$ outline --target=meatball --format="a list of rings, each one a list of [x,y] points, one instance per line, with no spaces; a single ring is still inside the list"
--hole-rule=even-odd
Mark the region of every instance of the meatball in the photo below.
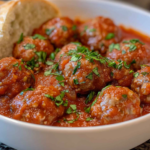
[[[133,73],[134,71],[130,69],[125,68],[125,65],[124,67],[122,60],[120,63],[116,61],[115,63],[119,66],[123,65],[122,66],[120,69],[114,68],[112,66],[111,70],[112,84],[112,85],[119,86],[130,87],[133,79]]]
[[[140,100],[137,94],[125,87],[121,87],[109,86],[107,87],[105,87],[96,99],[96,103],[91,107],[91,116],[101,120],[101,123],[104,124],[110,124],[124,121],[132,119],[140,116],[141,112],[140,104]]]
[[[134,75],[135,77],[132,82],[131,86],[132,90],[136,92],[139,96],[142,102],[145,103],[146,103],[150,104],[150,66],[148,65],[143,65],[143,68],[135,73]]]
[[[16,44],[13,50],[13,56],[18,59],[22,58],[25,61],[30,61],[34,56],[37,60],[38,58],[41,59],[46,59],[46,56],[50,55],[54,50],[53,46],[50,43],[46,38],[38,34],[36,34],[32,37],[23,37],[22,41],[21,42]],[[38,60],[41,61],[43,60]]]
[[[57,118],[63,115],[64,111],[64,106],[57,104],[60,104],[63,99],[62,94],[60,97],[60,92],[55,88],[52,86],[46,87],[42,86],[38,86],[35,90],[31,91],[22,92],[14,98],[11,105],[13,113],[13,118],[19,120],[32,123],[38,124],[49,125]],[[61,101],[58,100],[61,99]]]
[[[78,32],[80,33],[79,37],[81,42],[85,45],[87,46],[92,50],[97,50],[101,52],[101,53],[105,53],[107,50],[110,44],[119,42],[120,41],[121,33],[119,28],[115,25],[111,19],[102,17],[96,17],[96,18],[89,20],[82,24],[78,26]]]
[[[34,87],[36,88],[37,87],[40,85],[47,86],[47,87],[52,85],[53,86],[59,90],[60,91],[69,91],[65,93],[67,99],[75,101],[77,97],[76,93],[65,81],[61,81],[63,82],[57,80],[57,76],[53,75],[50,75],[46,76],[45,77],[44,72],[39,72],[41,73],[38,73],[34,75],[35,79],[35,82],[33,86]]]
[[[87,48],[79,46],[80,45],[71,44],[67,44],[69,45],[64,46],[60,52],[56,55],[55,61],[59,63],[59,70],[63,72],[62,73],[67,83],[78,93],[84,94],[92,90],[101,90],[106,84],[108,82],[111,80],[110,73],[110,69],[103,64],[95,60],[91,59],[92,60],[87,59],[88,56],[91,57],[90,54],[92,54]],[[83,50],[87,51],[87,54],[82,53]],[[81,49],[81,52],[79,52],[79,49]]]
[[[131,65],[134,70],[136,70],[140,69],[140,65],[144,64],[149,63],[150,60],[148,59],[150,58],[148,52],[148,51],[143,44],[139,40],[135,39],[131,39],[131,40],[124,41],[119,44],[113,44],[109,46],[109,49],[106,55],[106,57],[108,57],[110,59],[116,60],[120,60],[125,61],[126,65]]]
[[[29,87],[30,87],[31,84],[33,80],[32,76],[32,72],[26,69],[24,66],[23,62],[20,61],[22,60],[18,60],[12,57],[8,57],[0,60],[0,96],[7,96],[11,98],[15,96],[23,90]]]
[[[34,33],[39,33],[43,35],[48,37],[51,43],[55,45],[55,46],[60,48],[61,47],[68,43],[76,40],[77,34],[76,26],[74,22],[74,21],[67,17],[57,17],[59,18],[55,18],[51,20],[50,20],[42,25],[40,28],[35,30]]]

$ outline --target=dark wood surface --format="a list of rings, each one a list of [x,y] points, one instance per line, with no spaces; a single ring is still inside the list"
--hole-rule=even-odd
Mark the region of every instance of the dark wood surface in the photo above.
[[[148,10],[150,11],[150,0],[121,0],[127,3],[130,3],[138,6]],[[148,140],[148,141],[137,147],[132,149],[133,150],[150,150],[150,140]],[[1,143],[0,144],[0,150],[14,150],[14,149],[7,146]],[[8,0],[4,0],[6,1]]]

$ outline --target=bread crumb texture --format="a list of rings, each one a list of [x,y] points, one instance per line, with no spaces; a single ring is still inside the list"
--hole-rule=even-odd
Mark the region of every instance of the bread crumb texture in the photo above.
[[[57,8],[47,0],[13,0],[15,1],[11,1],[7,2],[0,6],[0,58],[6,57],[7,56],[11,56],[14,43],[18,41],[19,38],[21,33],[25,34],[24,35],[24,36],[31,35],[31,34],[35,28],[37,28],[42,24],[49,19],[53,18],[59,15],[59,12]]]

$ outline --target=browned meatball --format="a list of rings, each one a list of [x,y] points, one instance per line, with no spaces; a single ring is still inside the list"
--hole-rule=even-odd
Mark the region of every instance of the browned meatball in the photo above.
[[[48,37],[51,43],[55,45],[56,47],[60,47],[65,46],[63,45],[70,43],[68,42],[75,41],[76,39],[77,33],[76,29],[76,25],[75,25],[74,21],[67,17],[57,17],[59,18],[55,18],[51,20],[50,20],[42,25],[40,28],[35,30],[34,33],[39,33],[43,35]]]
[[[79,25],[78,29],[80,41],[85,45],[89,47],[91,49],[98,50],[102,53],[105,53],[110,44],[119,42],[120,40],[120,32],[119,28],[115,25],[111,19],[102,17],[96,17],[96,18],[89,20],[84,23],[80,25]]]
[[[135,39],[131,39],[131,40],[124,41],[119,44],[113,44],[109,46],[109,49],[106,55],[106,57],[107,57],[114,60],[120,60],[125,61],[127,66],[131,65],[133,69],[137,70],[140,69],[140,65],[145,64],[150,62],[148,51],[145,47],[139,40]]]
[[[111,74],[112,80],[112,84],[118,86],[130,87],[131,86],[132,78],[133,80],[133,75],[134,71],[125,67],[122,61],[119,62],[115,61],[115,62],[119,67],[120,65],[120,69],[111,67]]]
[[[58,89],[60,91],[69,91],[65,93],[67,99],[75,101],[77,97],[76,92],[68,85],[67,84],[64,80],[63,78],[60,82],[59,79],[60,76],[50,75],[45,75],[45,73],[47,70],[45,72],[41,72],[34,75],[35,79],[34,87],[36,88],[37,87],[40,85],[47,86],[51,86],[51,85]]]
[[[110,75],[110,69],[103,64],[93,59],[89,60],[88,58],[87,60],[88,55],[90,52],[87,48],[74,44],[69,44],[65,46],[64,46],[60,52],[56,55],[55,61],[58,62],[59,62],[59,70],[62,71],[62,75],[63,74],[66,81],[72,88],[76,90],[77,93],[81,93],[82,94],[86,93],[91,90],[100,90],[105,86],[107,82],[109,82],[111,78]],[[80,48],[81,51],[83,50],[81,49],[85,49],[85,52],[87,49],[87,54],[82,53],[82,52],[78,52]]]
[[[22,58],[25,61],[30,61],[34,56],[37,59],[38,58],[42,60],[38,60],[41,61],[43,60],[41,59],[46,59],[47,56],[51,54],[54,50],[53,46],[50,43],[46,38],[40,35],[37,34],[32,37],[23,37],[22,41],[21,42],[16,44],[13,50],[13,56],[18,59]]]
[[[63,97],[57,89],[52,86],[48,87],[40,86],[38,86],[35,90],[31,91],[22,92],[14,98],[11,105],[13,113],[13,118],[19,120],[32,123],[39,124],[49,125],[58,117],[62,116],[64,112],[64,106],[57,104],[61,104],[61,100],[63,103]]]
[[[32,76],[32,72],[28,70],[24,67],[24,64],[20,61],[22,60],[18,60],[12,57],[7,57],[0,60],[0,96],[7,96],[11,98],[17,95],[18,93],[27,88],[31,85],[33,79]]]
[[[130,90],[130,89],[123,87],[107,86],[109,87],[105,87],[96,99],[96,103],[91,107],[91,116],[101,120],[101,123],[104,124],[110,124],[124,121],[132,119],[140,116],[141,112],[140,104],[140,100],[137,94]]]
[[[134,75],[135,77],[133,81],[132,82],[131,86],[132,90],[136,92],[139,96],[142,102],[150,104],[150,66],[146,65],[144,66],[146,67],[144,67],[140,70],[135,73]]]

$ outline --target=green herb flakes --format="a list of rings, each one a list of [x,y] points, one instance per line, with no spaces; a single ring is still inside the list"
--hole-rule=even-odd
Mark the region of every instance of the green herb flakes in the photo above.
[[[34,44],[28,44],[30,43],[27,44],[23,46],[26,50],[33,49],[36,47]]]
[[[126,51],[124,50],[122,50],[122,54],[126,54]]]
[[[97,67],[93,69],[93,71],[96,75],[100,77],[100,75],[98,71],[98,67]]]
[[[124,94],[121,96],[126,99],[128,97],[126,96],[128,95]]]
[[[94,119],[89,117],[85,119],[87,120],[86,121],[88,122],[93,120]]]
[[[139,76],[139,73],[137,72],[133,74],[135,75],[134,76],[135,78]]]
[[[69,29],[65,26],[61,26],[63,31],[67,31]]]
[[[32,36],[33,39],[46,40],[47,38],[39,34],[34,34],[36,35]]]
[[[114,33],[111,33],[107,34],[108,35],[104,38],[107,40],[109,40],[115,37],[115,34]]]
[[[77,65],[73,71],[73,76],[77,71],[77,69],[79,69],[81,65],[81,62],[77,62]]]
[[[45,32],[47,35],[51,35],[51,34],[54,30],[56,28],[52,27],[54,28],[46,29]]]
[[[93,97],[94,97],[95,93],[94,91],[91,91],[90,94],[89,93],[85,101],[86,105],[87,104],[92,101]]]
[[[46,61],[46,65],[53,65],[54,63],[50,61]]]
[[[78,79],[75,79],[73,80],[75,85],[78,85],[79,84]]]
[[[77,26],[75,25],[74,26],[73,24],[72,29],[74,32],[77,28]]]
[[[22,95],[24,94],[24,92],[29,91],[34,91],[36,89],[32,88],[28,88],[24,90],[19,94]]]
[[[20,44],[23,40],[23,36],[24,38],[23,33],[21,33],[20,37],[17,43]]]
[[[90,73],[90,74],[85,77],[89,79],[92,80],[93,78],[93,72]]]
[[[50,55],[50,59],[53,60],[55,59],[55,53],[51,53]]]

